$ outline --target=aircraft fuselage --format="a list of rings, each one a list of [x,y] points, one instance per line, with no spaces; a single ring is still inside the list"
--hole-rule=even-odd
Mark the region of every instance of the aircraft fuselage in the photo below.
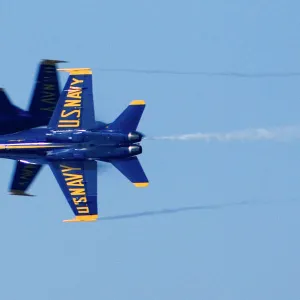
[[[116,131],[103,129],[95,131],[81,130],[57,131],[53,131],[46,128],[35,128],[32,129],[0,137],[0,158],[5,158],[9,159],[27,161],[30,163],[36,163],[41,164],[57,160],[97,160],[106,161],[117,158],[124,158],[137,155],[142,153],[142,148],[139,144],[143,136],[138,132],[133,132],[126,134]]]

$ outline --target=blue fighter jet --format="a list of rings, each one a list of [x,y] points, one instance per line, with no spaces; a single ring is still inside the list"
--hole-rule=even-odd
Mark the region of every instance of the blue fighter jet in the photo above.
[[[14,133],[19,131],[36,127],[48,125],[49,121],[56,106],[60,93],[60,88],[56,68],[56,64],[64,61],[52,60],[47,59],[40,62],[37,73],[36,80],[28,110],[26,111],[12,104],[4,89],[0,88],[0,103],[1,107],[0,116],[0,134],[5,134]]]
[[[65,61],[44,59],[39,64],[34,87],[29,105],[28,110],[26,111],[12,104],[4,89],[0,88],[0,103],[1,107],[0,116],[0,135],[9,134],[36,127],[49,125],[48,124],[55,108],[60,95],[60,89],[57,71],[57,63],[61,63]],[[19,189],[19,177],[26,178],[27,170],[29,166],[19,161],[16,165],[15,170],[15,178],[12,184],[12,195],[14,191]],[[21,188],[25,189],[30,185],[31,181],[27,181]],[[37,175],[39,168],[35,167],[34,169]],[[24,195],[30,195],[25,193],[20,193]],[[30,178],[33,180],[34,176]]]
[[[97,202],[97,161],[109,162],[113,165],[137,187],[147,187],[149,182],[136,156],[142,153],[141,141],[144,135],[136,131],[146,104],[144,100],[133,100],[114,122],[103,125],[95,120],[92,85],[92,71],[88,68],[60,70],[69,72],[69,76],[47,128],[35,128],[0,137],[0,158],[6,158],[21,161],[25,165],[15,174],[11,188],[11,193],[17,195],[29,195],[25,192],[43,164],[49,165],[75,215],[74,219],[65,221],[94,221],[98,219]]]

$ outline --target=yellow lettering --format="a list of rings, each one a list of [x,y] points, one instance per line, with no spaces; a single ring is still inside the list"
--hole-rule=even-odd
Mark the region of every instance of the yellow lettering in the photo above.
[[[35,174],[35,171],[38,166],[33,164],[26,164],[22,170],[20,175],[19,184],[22,186],[28,184]]]
[[[73,128],[79,127],[80,123],[80,121],[78,120],[59,120],[58,128],[59,127],[75,127]]]
[[[25,170],[22,172],[22,176],[21,174],[20,179],[27,180],[28,180],[28,177],[31,177],[33,175],[33,171],[29,170]]]
[[[37,168],[37,165],[31,164],[26,164],[24,168],[25,169],[33,169]]]
[[[71,194],[71,195],[76,196],[82,195],[85,196],[85,189],[83,188],[70,188],[69,190]]]
[[[87,198],[85,197],[81,197],[78,199],[73,197],[73,201],[75,205],[78,205],[80,203],[86,203],[87,202]]]
[[[68,166],[64,165],[60,165],[60,168],[62,168],[62,172],[77,171],[81,171],[81,168],[75,168]]]
[[[43,97],[49,97],[47,98],[55,96],[55,93],[54,92],[45,90],[44,92],[43,90]]]
[[[52,67],[54,66],[46,66],[45,69],[45,73],[55,73],[55,68]]]
[[[69,112],[65,111],[67,110],[62,110],[61,115],[61,117],[65,118],[71,116],[73,114],[77,113],[77,118],[81,117],[80,116],[80,112],[82,111],[78,110],[73,110]]]
[[[25,165],[20,176],[20,179],[23,180],[28,181],[34,174],[34,170],[36,169],[36,165],[31,164],[27,164],[26,167]]]
[[[54,90],[55,88],[56,87],[52,84],[46,84],[45,82],[44,86],[45,90]]]
[[[63,172],[63,176],[68,178],[65,178],[66,181],[69,181],[78,179],[82,179],[82,175],[80,174],[64,173]]]
[[[65,102],[64,107],[76,107],[81,105],[81,100],[71,100],[67,99]]]
[[[71,86],[76,85],[80,83],[83,83],[83,80],[79,80],[74,77],[73,76]]]
[[[52,105],[55,104],[55,100],[57,99],[53,98],[42,98],[42,100],[41,101],[45,103],[52,104]]]
[[[82,177],[81,179],[71,180],[73,181],[68,181],[67,184],[69,186],[84,186]]]
[[[55,108],[56,107],[48,107],[44,108],[40,108],[40,110],[44,111],[48,111],[53,112]]]
[[[69,91],[67,95],[67,97],[72,98],[74,98],[81,99],[81,95],[82,91],[80,90],[76,90],[78,91]]]
[[[89,213],[89,207],[87,206],[83,207],[77,207],[78,213],[82,214],[87,213],[85,214]]]

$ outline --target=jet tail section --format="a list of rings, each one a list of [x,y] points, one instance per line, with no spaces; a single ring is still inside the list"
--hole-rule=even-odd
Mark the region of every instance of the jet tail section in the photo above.
[[[130,103],[130,104],[120,115],[114,122],[108,125],[107,129],[121,131],[127,133],[133,131],[137,129],[139,123],[146,105],[144,100],[135,100]]]
[[[112,160],[110,162],[126,177],[137,187],[147,187],[149,184],[149,182],[138,159],[136,156],[124,159]]]

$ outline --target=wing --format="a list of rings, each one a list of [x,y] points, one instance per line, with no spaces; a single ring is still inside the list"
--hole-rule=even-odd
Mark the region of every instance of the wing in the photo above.
[[[48,125],[50,119],[56,106],[60,94],[60,90],[57,71],[56,68],[56,64],[65,61],[53,60],[42,60],[39,67],[36,79],[35,87],[34,87],[29,108],[29,112],[35,117],[41,121],[41,125]]]
[[[69,77],[61,94],[48,127],[54,130],[63,130],[86,129],[90,129],[95,128],[96,124],[95,121],[93,97],[92,84],[92,71],[88,68],[81,69],[58,69],[60,70],[69,72]]]
[[[63,192],[72,210],[75,215],[75,219],[71,220],[65,220],[65,222],[90,221],[96,221],[98,217],[97,204],[97,161],[57,161],[55,162],[50,162],[49,165]]]
[[[27,193],[26,192],[26,191],[32,183],[41,169],[42,165],[25,163],[19,161],[16,163],[15,172],[12,181],[10,189],[10,194],[14,195],[27,196],[33,196]]]

